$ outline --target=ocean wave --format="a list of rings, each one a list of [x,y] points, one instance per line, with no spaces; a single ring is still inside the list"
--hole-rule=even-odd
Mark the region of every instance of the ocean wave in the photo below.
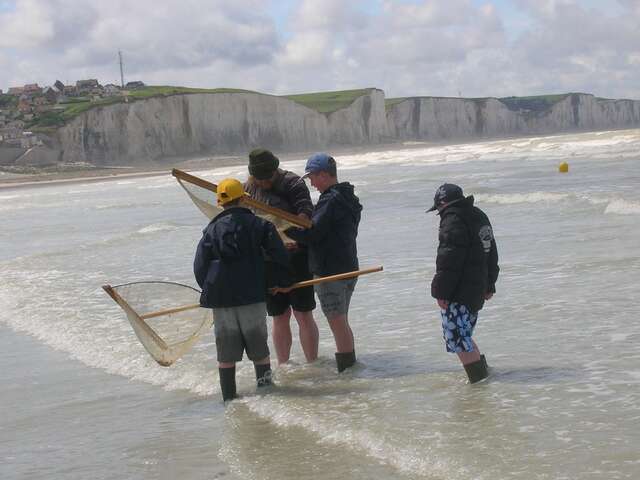
[[[145,234],[168,231],[173,231],[177,230],[182,227],[171,223],[165,222],[153,224],[144,227],[136,231],[138,232],[136,233]]]
[[[133,202],[131,203],[127,203],[117,204],[119,203],[112,204],[96,205],[95,208],[97,210],[125,209],[133,208],[148,207],[154,207],[162,205],[162,202],[146,202],[148,203],[140,202]]]
[[[632,215],[640,214],[640,203],[628,201],[620,199],[616,199],[609,202],[606,207],[604,213],[607,214]]]
[[[436,455],[426,455],[424,450],[427,446],[421,444],[420,449],[406,445],[406,438],[403,446],[395,445],[385,440],[384,436],[364,428],[348,427],[354,423],[345,412],[341,418],[336,419],[326,415],[313,415],[308,408],[298,406],[289,401],[280,401],[276,398],[256,397],[246,397],[240,401],[248,406],[250,411],[280,427],[288,428],[295,427],[302,428],[320,437],[320,442],[332,444],[362,452],[380,462],[393,467],[404,474],[426,476],[440,476],[447,478],[454,476],[469,477],[469,472],[462,466],[456,466],[442,459],[435,459]],[[334,408],[331,412],[332,417],[338,414]]]
[[[214,364],[215,348],[210,345],[212,338],[203,338],[200,344],[179,362],[168,368],[161,367],[151,358],[138,341],[124,313],[104,293],[99,286],[105,282],[101,271],[79,276],[74,272],[59,270],[26,270],[22,268],[3,267],[0,272],[4,281],[0,294],[0,320],[13,330],[31,335],[44,344],[63,352],[90,367],[101,369],[109,373],[159,386],[166,390],[187,390],[199,395],[211,395],[219,390],[214,372],[206,367]],[[61,287],[64,283],[65,296],[61,295]]]
[[[551,202],[556,202],[565,200],[570,198],[570,194],[536,191],[538,192],[506,194],[478,194],[474,196],[481,202],[503,204],[509,205],[512,204],[528,203]]]

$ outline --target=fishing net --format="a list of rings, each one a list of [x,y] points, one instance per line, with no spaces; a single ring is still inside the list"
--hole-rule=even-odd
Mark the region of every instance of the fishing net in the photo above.
[[[178,182],[201,212],[210,220],[224,210],[217,205],[217,200],[215,191],[216,185],[205,180],[175,169],[173,174]],[[288,227],[300,226],[301,219],[295,218],[295,215],[285,212],[275,215],[264,210],[269,207],[248,197],[243,200],[243,205],[252,210],[258,216],[274,224],[278,232],[285,243],[294,242],[283,233]],[[288,215],[291,219],[282,218],[282,215]]]
[[[162,366],[169,366],[182,357],[213,324],[213,316],[210,309],[199,308],[200,292],[189,286],[171,282],[150,281],[129,283],[115,286],[106,285],[103,288],[124,311],[136,335],[149,354]]]

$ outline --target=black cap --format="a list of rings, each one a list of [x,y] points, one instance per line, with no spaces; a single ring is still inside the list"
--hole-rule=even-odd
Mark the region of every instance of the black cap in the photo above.
[[[434,205],[426,212],[430,212],[436,210],[441,206],[458,200],[464,199],[463,189],[457,185],[453,184],[445,183],[440,186],[437,190],[434,196]]]
[[[264,180],[271,178],[273,174],[279,166],[279,160],[271,151],[264,149],[255,149],[249,153],[249,164],[248,168],[251,175],[257,179]]]

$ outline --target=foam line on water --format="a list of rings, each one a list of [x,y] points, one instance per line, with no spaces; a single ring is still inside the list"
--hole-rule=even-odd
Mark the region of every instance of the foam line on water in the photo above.
[[[382,436],[364,428],[353,428],[347,427],[353,423],[345,413],[338,419],[329,419],[324,415],[315,415],[311,412],[290,402],[279,401],[275,398],[261,397],[247,397],[241,400],[255,414],[282,428],[299,427],[311,432],[319,437],[321,442],[355,450],[395,468],[404,474],[426,476],[436,476],[445,478],[458,477],[468,478],[469,472],[462,466],[458,466],[441,459],[436,459],[435,452],[430,456],[429,447],[422,444],[420,450],[409,445],[405,446],[394,445],[386,440]],[[338,413],[333,409],[331,414],[334,416]]]
[[[98,368],[110,373],[160,386],[166,390],[188,390],[199,395],[210,395],[218,391],[217,378],[213,373],[215,369],[215,347],[206,344],[211,338],[203,339],[204,344],[169,368],[161,367],[150,357],[137,340],[123,312],[98,287],[104,280],[100,272],[86,273],[81,279],[73,273],[61,270],[31,271],[17,267],[0,267],[0,274],[4,280],[0,295],[0,305],[4,306],[0,314],[0,320],[15,331],[29,334],[50,347],[67,353],[73,358],[90,367]],[[61,284],[65,285],[66,297],[61,299],[59,290]]]

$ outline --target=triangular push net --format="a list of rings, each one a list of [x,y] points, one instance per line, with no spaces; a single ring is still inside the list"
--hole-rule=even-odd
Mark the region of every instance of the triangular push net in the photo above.
[[[136,282],[114,286],[107,285],[102,287],[124,311],[136,335],[149,354],[162,366],[169,366],[182,357],[213,324],[212,310],[199,308],[200,292],[190,286],[171,282],[148,281],[146,282]]]
[[[174,169],[172,173],[178,182],[201,212],[211,220],[223,210],[222,208],[217,206],[217,201],[215,191],[216,185],[198,177],[186,173],[179,170]],[[288,228],[296,226],[306,228],[310,227],[310,222],[301,219],[292,214],[274,208],[252,199],[248,196],[243,199],[243,205],[253,210],[255,214],[274,224],[274,225],[284,240],[291,242],[282,232]],[[264,209],[268,209],[279,212],[276,215]]]

